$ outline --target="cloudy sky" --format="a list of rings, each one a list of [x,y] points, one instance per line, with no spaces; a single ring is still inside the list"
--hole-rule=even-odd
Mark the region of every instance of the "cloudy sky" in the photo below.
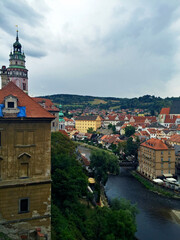
[[[29,91],[31,96],[63,93],[99,96],[132,97],[148,94],[164,97],[169,96],[180,96],[180,0],[75,0],[0,0],[0,66],[9,64],[8,59],[10,50],[15,39],[16,30],[15,25],[19,25],[19,35],[21,44],[23,45],[26,56],[26,65],[29,71]]]

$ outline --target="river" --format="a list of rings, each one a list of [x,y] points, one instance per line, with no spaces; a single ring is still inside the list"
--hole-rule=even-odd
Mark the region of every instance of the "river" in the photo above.
[[[180,240],[180,226],[175,219],[171,212],[173,209],[180,210],[180,200],[171,199],[164,197],[158,195],[148,190],[139,182],[131,175],[129,169],[121,168],[119,176],[109,176],[108,180],[106,184],[105,189],[108,199],[110,200],[114,198],[125,198],[131,201],[131,203],[136,203],[139,211],[136,218],[137,226],[137,230],[136,237],[140,240]],[[81,147],[81,152],[83,152],[89,156],[90,150]]]

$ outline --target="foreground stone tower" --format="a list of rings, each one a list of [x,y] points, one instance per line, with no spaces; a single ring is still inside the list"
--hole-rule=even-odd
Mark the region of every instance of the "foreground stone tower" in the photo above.
[[[0,69],[1,81],[1,88],[2,88],[10,81],[14,82],[18,87],[26,93],[28,93],[28,71],[25,66],[25,56],[23,51],[22,53],[22,47],[19,41],[18,30],[17,31],[16,40],[14,44],[13,45],[13,51],[10,52],[9,59],[9,66],[7,69],[6,66],[4,66]]]

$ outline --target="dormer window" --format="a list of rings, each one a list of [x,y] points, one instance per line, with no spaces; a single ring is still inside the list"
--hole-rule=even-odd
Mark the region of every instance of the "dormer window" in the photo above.
[[[4,104],[5,106],[3,110],[3,114],[8,114],[12,115],[10,114],[15,114],[19,113],[20,109],[19,111],[18,104],[18,100],[15,96],[11,95],[10,95],[6,97],[5,96],[4,102],[5,102]]]

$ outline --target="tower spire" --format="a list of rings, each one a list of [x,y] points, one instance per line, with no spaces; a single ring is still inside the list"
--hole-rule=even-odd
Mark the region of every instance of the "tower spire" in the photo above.
[[[16,25],[16,41],[18,42],[19,41],[18,32],[18,25]]]

